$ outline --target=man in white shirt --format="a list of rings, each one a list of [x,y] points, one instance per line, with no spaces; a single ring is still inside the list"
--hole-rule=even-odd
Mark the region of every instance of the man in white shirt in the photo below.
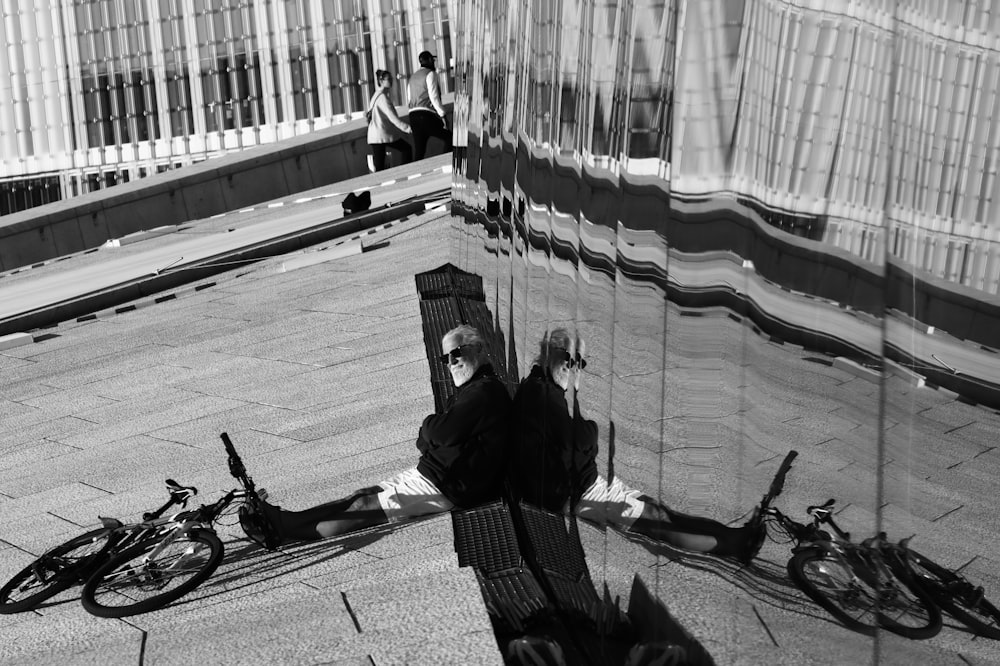
[[[446,113],[441,101],[440,87],[435,66],[436,56],[428,51],[422,51],[418,57],[420,68],[410,76],[407,84],[409,117],[414,145],[414,159],[418,160],[424,158],[429,137],[437,137],[443,141],[447,152],[452,151],[452,136],[447,124]]]

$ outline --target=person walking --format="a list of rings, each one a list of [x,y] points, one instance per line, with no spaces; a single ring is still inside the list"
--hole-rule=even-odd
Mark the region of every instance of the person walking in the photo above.
[[[389,97],[389,92],[392,85],[392,76],[389,71],[378,69],[376,73],[377,89],[369,101],[367,115],[369,122],[367,140],[371,150],[374,169],[377,172],[387,168],[387,149],[392,149],[400,153],[400,164],[406,164],[413,160],[413,152],[409,143],[403,136],[412,135],[411,126],[399,117]]]
[[[422,51],[417,58],[421,67],[410,76],[407,88],[408,95],[409,121],[412,127],[414,146],[414,159],[419,160],[424,158],[429,138],[434,137],[441,139],[445,144],[445,152],[452,151],[452,135],[447,123],[446,111],[442,105],[440,87],[435,66],[436,56],[428,51]]]
[[[253,506],[248,504],[240,509],[240,522],[249,537],[266,548],[296,541],[312,541],[382,524],[398,522],[420,516],[448,511],[455,507],[472,507],[498,499],[502,493],[511,399],[506,387],[497,376],[486,354],[481,334],[472,326],[462,325],[443,335],[441,361],[447,365],[457,390],[442,413],[428,415],[422,423],[415,443],[420,455],[416,466],[376,485],[358,490],[344,498],[300,511],[291,511],[268,503],[266,490],[260,492],[261,500]],[[271,534],[262,533],[260,526],[263,520]],[[252,516],[250,512],[261,512],[263,516]]]

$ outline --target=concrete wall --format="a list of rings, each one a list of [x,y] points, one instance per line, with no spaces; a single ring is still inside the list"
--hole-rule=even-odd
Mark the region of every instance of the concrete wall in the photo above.
[[[259,146],[110,188],[38,207],[0,218],[0,270],[8,270],[97,247],[108,240],[166,225],[174,225],[286,196],[368,173],[367,160],[366,122],[359,120],[273,144]]]

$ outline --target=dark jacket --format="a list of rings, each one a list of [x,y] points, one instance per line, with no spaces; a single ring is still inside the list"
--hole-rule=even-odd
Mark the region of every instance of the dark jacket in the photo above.
[[[577,502],[584,491],[592,485],[598,476],[596,463],[598,426],[594,421],[584,419],[574,398],[573,413],[569,413],[565,393],[541,367],[535,365],[527,378],[522,381],[516,393],[513,404],[514,425],[512,435],[515,450],[508,473],[509,482],[515,497],[555,512],[561,511],[568,499],[572,505]]]
[[[511,399],[506,388],[497,377],[491,365],[480,367],[467,383],[457,389],[442,413],[427,416],[422,423],[416,444],[422,455],[416,468],[437,486],[447,498],[460,507],[471,507],[497,498],[501,495],[508,437]]]

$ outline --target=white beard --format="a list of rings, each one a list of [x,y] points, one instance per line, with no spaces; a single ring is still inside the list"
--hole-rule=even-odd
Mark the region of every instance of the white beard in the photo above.
[[[564,366],[552,371],[551,374],[554,382],[565,391],[567,390],[570,384],[570,371]]]
[[[450,369],[453,380],[456,387],[460,387],[469,381],[475,373],[475,369],[472,365],[463,363],[450,366]]]

